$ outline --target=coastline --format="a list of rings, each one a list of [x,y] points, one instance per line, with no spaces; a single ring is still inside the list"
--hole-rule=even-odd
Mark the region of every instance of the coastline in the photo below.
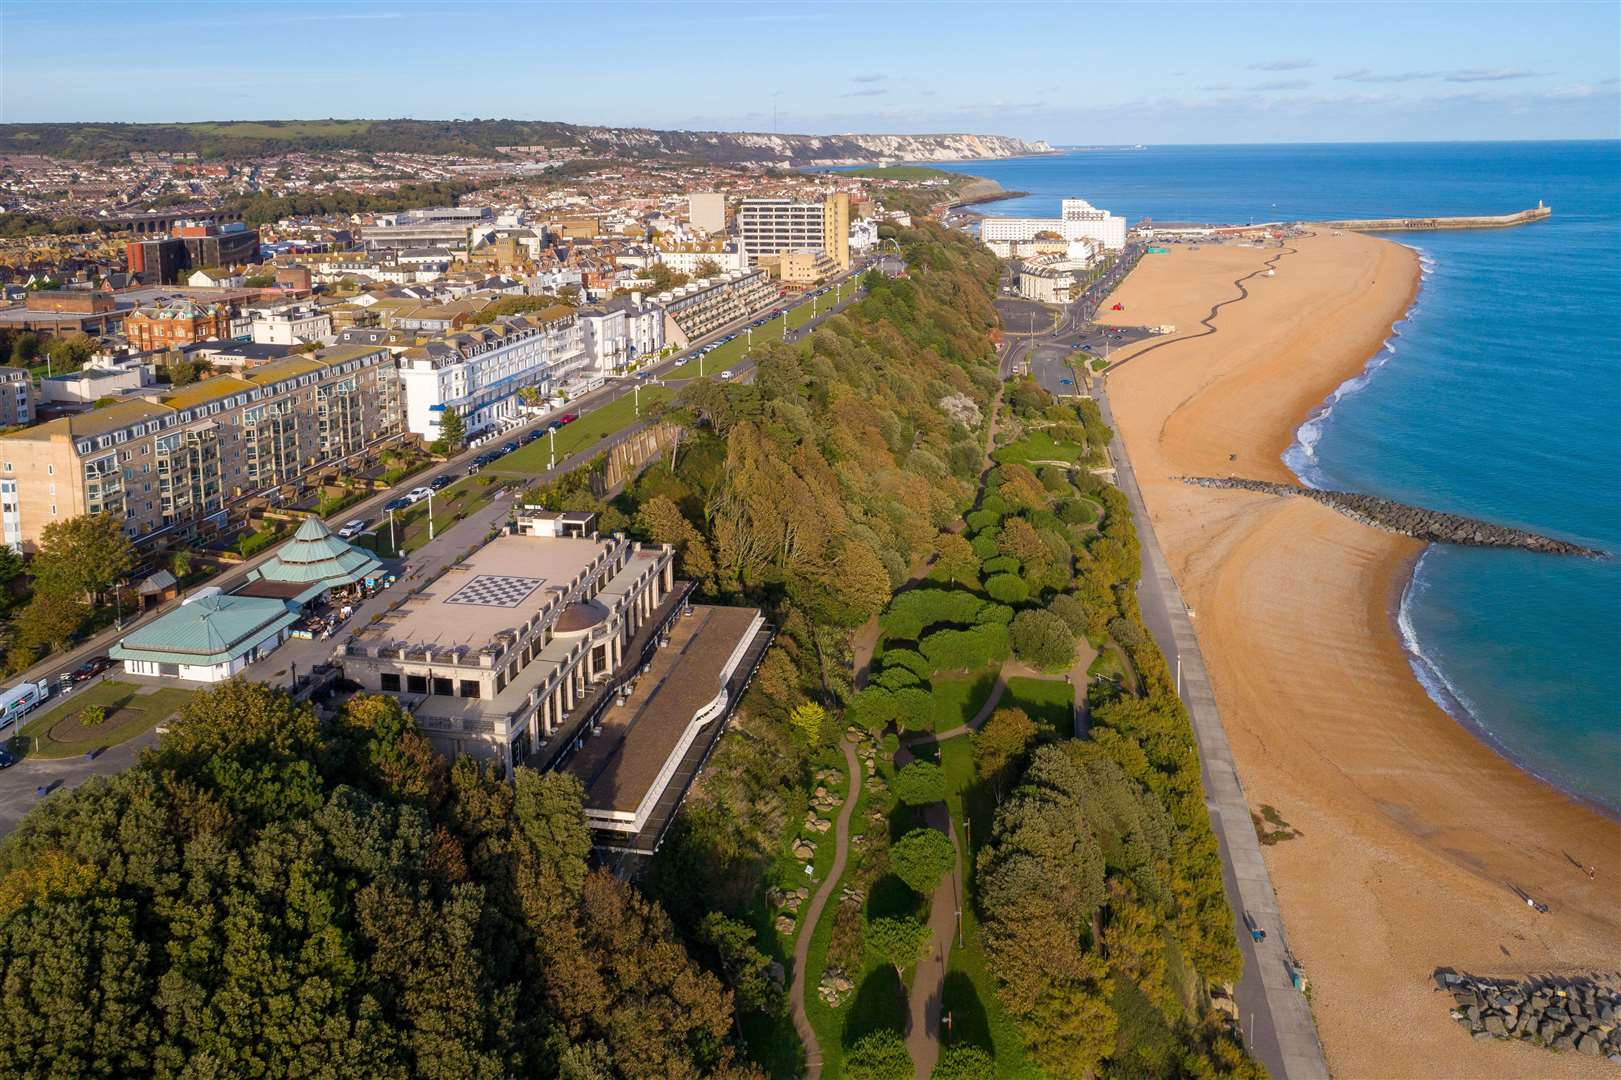
[[[1271,804],[1303,835],[1264,849],[1292,942],[1314,985],[1314,1010],[1332,1070],[1343,1075],[1602,1075],[1607,1067],[1589,1059],[1467,1039],[1429,993],[1428,974],[1437,965],[1501,974],[1621,966],[1613,891],[1574,871],[1563,852],[1599,865],[1599,883],[1617,881],[1621,833],[1615,824],[1521,769],[1434,701],[1416,677],[1400,628],[1401,600],[1427,545],[1360,526],[1306,500],[1172,486],[1171,474],[1233,472],[1286,483],[1299,482],[1283,458],[1344,388],[1384,361],[1419,288],[1419,252],[1383,239],[1317,236],[1292,242],[1274,278],[1251,279],[1249,300],[1223,308],[1214,334],[1121,369],[1109,377],[1111,400],[1161,542],[1190,606],[1252,809]],[[1127,308],[1104,321],[1195,325],[1212,303],[1237,295],[1232,282],[1278,251],[1224,246],[1147,259],[1115,295]],[[1511,882],[1553,906],[1552,916],[1537,916],[1510,889]]]

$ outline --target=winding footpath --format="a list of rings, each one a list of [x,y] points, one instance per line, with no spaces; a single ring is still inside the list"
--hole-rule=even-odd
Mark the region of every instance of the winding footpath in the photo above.
[[[841,881],[848,855],[850,822],[859,798],[863,771],[852,744],[846,736],[840,743],[849,780],[849,789],[835,822],[834,833],[835,847],[834,860],[824,881],[811,899],[793,955],[793,973],[789,1002],[794,1024],[805,1050],[805,1077],[809,1080],[820,1080],[822,1061],[820,1045],[804,1008],[809,949],[816,927],[829,899]]]

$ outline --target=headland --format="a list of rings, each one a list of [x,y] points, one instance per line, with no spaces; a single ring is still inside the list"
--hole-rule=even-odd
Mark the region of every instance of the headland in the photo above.
[[[1437,966],[1507,977],[1621,967],[1621,827],[1513,766],[1432,702],[1414,676],[1394,625],[1396,607],[1423,541],[1370,526],[1311,499],[1184,484],[1175,477],[1243,475],[1290,487],[1297,483],[1281,460],[1298,425],[1344,381],[1360,372],[1410,305],[1419,284],[1414,252],[1347,230],[1290,239],[1279,249],[1220,244],[1147,257],[1106,304],[1102,319],[1116,324],[1174,324],[1181,334],[1122,349],[1119,356],[1154,350],[1107,376],[1112,406],[1161,544],[1191,612],[1251,809],[1272,808],[1296,835],[1264,847],[1290,941],[1313,987],[1311,1002],[1331,1069],[1337,1076],[1599,1076],[1614,1070],[1577,1054],[1552,1054],[1527,1044],[1472,1040],[1431,997]],[[1208,334],[1200,323],[1214,305],[1241,295],[1236,283],[1276,258],[1276,275],[1246,281],[1247,297],[1221,307]],[[1536,911],[1516,889],[1549,907]]]

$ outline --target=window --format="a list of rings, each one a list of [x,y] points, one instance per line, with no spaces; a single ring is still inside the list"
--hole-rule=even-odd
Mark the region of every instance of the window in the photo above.
[[[428,692],[427,677],[422,675],[408,674],[406,677],[406,684],[408,693],[426,695]]]
[[[464,698],[471,698],[475,699],[480,698],[480,683],[476,680],[460,680],[460,696]]]
[[[383,673],[380,677],[380,686],[383,691],[390,692],[399,692],[401,685],[401,679],[399,674],[395,673]]]
[[[444,696],[453,696],[453,682],[450,678],[442,677],[433,677],[433,694]]]

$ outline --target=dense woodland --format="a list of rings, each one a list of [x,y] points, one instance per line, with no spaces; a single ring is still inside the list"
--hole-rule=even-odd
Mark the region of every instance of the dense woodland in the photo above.
[[[929,666],[1015,653],[1052,671],[1073,660],[1076,639],[1113,641],[1133,670],[1095,691],[1091,740],[1004,717],[974,747],[976,783],[995,807],[971,882],[1002,1004],[1051,1076],[1252,1076],[1238,1046],[1200,1016],[1193,987],[1235,978],[1239,966],[1186,718],[1135,612],[1136,543],[1122,497],[1082,471],[1069,478],[1007,458],[982,479],[986,419],[1001,392],[993,347],[996,260],[970,240],[930,225],[900,232],[907,277],[868,277],[869,295],[799,344],[757,347],[754,382],[692,381],[662,415],[684,430],[677,447],[621,495],[605,502],[589,468],[529,494],[531,501],[601,512],[601,526],[676,545],[679,569],[711,601],[760,604],[781,632],[657,858],[635,886],[591,869],[577,783],[520,769],[514,785],[466,761],[440,760],[389,700],[360,697],[328,722],[263,687],[235,685],[200,694],[137,768],[46,800],[0,848],[0,1072],[21,1076],[238,1075],[654,1077],[796,1075],[802,1060],[772,961],[784,958],[765,895],[798,866],[786,852],[844,724],[904,728]],[[1093,454],[1106,429],[1022,383],[1001,407],[1011,421]],[[888,640],[875,691],[852,692],[851,632],[880,612]],[[942,871],[938,854],[900,835],[884,854],[922,892]],[[903,968],[916,931],[874,920],[858,932]],[[966,1046],[943,1061],[940,1076],[995,1076],[988,1052]],[[936,574],[921,600],[890,601],[916,564],[934,557]],[[901,783],[909,799],[930,799],[938,780],[922,770]],[[1125,1036],[1152,1030],[1138,1056]],[[970,510],[966,537],[948,531]]]

